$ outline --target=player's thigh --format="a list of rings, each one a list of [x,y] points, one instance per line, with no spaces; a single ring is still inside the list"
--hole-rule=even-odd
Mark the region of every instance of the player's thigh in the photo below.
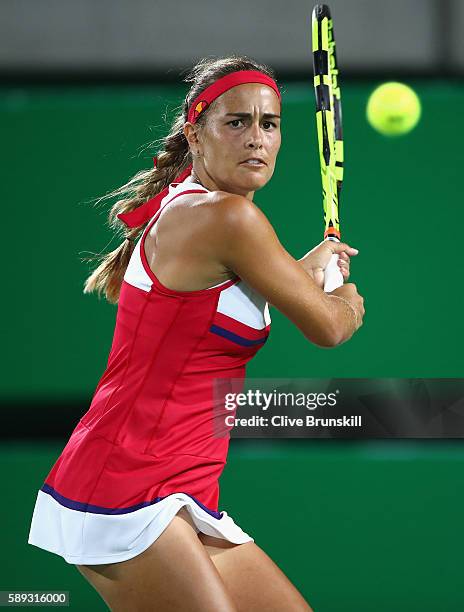
[[[217,568],[239,612],[283,612],[312,612],[312,609],[297,589],[290,581],[282,571],[262,549],[252,541],[238,545],[200,533],[198,536]]]
[[[133,558],[123,562],[100,565],[78,565],[77,568],[94,587],[113,612],[147,612],[151,611],[176,612],[236,612],[233,602],[216,568],[199,539],[188,513],[183,507],[159,537],[147,550]]]

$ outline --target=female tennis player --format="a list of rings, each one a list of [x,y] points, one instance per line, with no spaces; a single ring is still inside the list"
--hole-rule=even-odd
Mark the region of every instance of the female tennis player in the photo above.
[[[108,255],[86,281],[85,292],[97,290],[118,306],[114,336],[107,365],[88,410],[82,417],[38,493],[28,542],[57,554],[76,566],[112,610],[214,612],[311,611],[311,607],[281,570],[225,510],[218,511],[219,479],[226,461],[230,432],[216,436],[214,409],[218,391],[234,391],[245,376],[245,365],[265,343],[270,331],[269,303],[279,309],[317,346],[333,347],[349,339],[363,322],[363,299],[351,282],[327,295],[323,290],[323,272],[333,252],[339,254],[343,277],[348,280],[350,257],[358,252],[345,243],[323,242],[297,261],[283,248],[265,214],[253,202],[253,195],[272,178],[280,143],[281,94],[270,69],[245,57],[200,60],[185,80],[192,85],[153,168],[139,173],[116,193],[123,196],[111,207],[110,222],[124,230],[126,239]],[[294,222],[288,205],[289,222]],[[290,552],[296,544],[288,541]]]

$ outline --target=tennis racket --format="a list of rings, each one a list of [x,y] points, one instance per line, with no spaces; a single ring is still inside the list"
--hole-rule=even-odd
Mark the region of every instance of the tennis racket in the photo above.
[[[328,5],[316,5],[313,10],[312,17],[312,41],[314,72],[314,82],[316,101],[316,119],[322,182],[323,206],[325,227],[324,240],[340,241],[339,212],[339,200],[343,177],[343,142],[341,101],[336,54],[333,22]],[[338,254],[333,254],[324,272],[324,291],[329,292],[343,284],[343,277],[338,264]]]

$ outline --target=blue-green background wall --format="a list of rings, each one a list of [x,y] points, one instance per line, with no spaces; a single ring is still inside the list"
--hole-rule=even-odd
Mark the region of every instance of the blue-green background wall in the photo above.
[[[122,184],[139,169],[151,166],[153,150],[143,151],[145,143],[166,133],[162,115],[180,104],[183,88],[162,86],[138,88],[13,89],[0,91],[0,103],[3,139],[1,196],[5,263],[3,271],[5,339],[8,350],[0,390],[4,396],[77,395],[91,392],[105,365],[114,325],[115,307],[81,292],[88,269],[79,259],[92,251],[110,250],[118,244],[105,225],[107,208],[91,206],[90,200]],[[361,251],[352,262],[352,278],[365,298],[365,325],[352,341],[331,351],[314,347],[273,308],[272,339],[249,366],[249,375],[303,377],[319,376],[378,377],[387,376],[458,377],[464,374],[460,346],[463,336],[460,320],[463,304],[460,237],[460,184],[462,165],[464,86],[425,81],[413,83],[423,102],[423,119],[416,130],[406,137],[390,141],[374,132],[363,117],[367,96],[374,84],[347,84],[343,92],[346,170],[341,205],[342,237]],[[298,258],[320,241],[322,234],[321,194],[315,125],[313,92],[309,84],[284,84],[282,129],[283,142],[273,179],[254,199],[270,218],[284,246]]]

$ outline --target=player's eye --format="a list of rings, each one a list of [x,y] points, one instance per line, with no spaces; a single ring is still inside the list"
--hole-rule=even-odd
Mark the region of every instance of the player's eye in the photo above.
[[[267,120],[263,122],[264,129],[268,130],[271,128],[265,126],[271,126],[275,128],[277,127],[277,123]],[[229,122],[228,123],[229,125],[233,125],[233,127],[239,127],[238,123],[243,123],[243,119],[236,119]]]

